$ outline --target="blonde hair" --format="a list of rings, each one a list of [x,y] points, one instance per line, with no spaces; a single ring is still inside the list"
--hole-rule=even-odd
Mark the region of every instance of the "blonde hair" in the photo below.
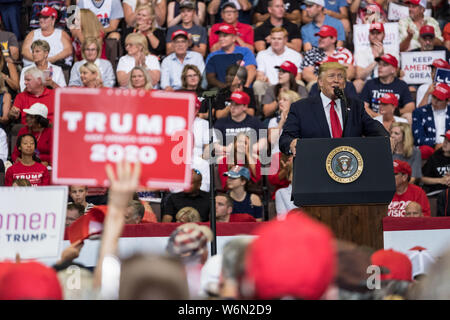
[[[137,70],[141,71],[144,75],[145,80],[145,84],[144,89],[147,90],[153,89],[152,81],[151,76],[146,69],[140,66],[136,66],[130,71],[129,76],[129,83],[128,88],[133,89],[132,83],[131,78],[132,80],[132,75],[135,70]]]
[[[131,33],[126,37],[125,42],[125,44],[130,43],[141,46],[145,55],[147,55],[149,54],[147,38],[143,35],[139,33]]]
[[[301,99],[300,95],[296,92],[292,90],[284,90],[286,91],[281,91],[279,94],[278,99],[283,98],[287,99],[288,100],[292,103],[293,103]]]
[[[50,50],[50,46],[48,42],[44,40],[38,39],[39,40],[35,40],[31,45],[31,49],[32,51],[37,47],[41,48],[44,51],[48,53]]]
[[[414,139],[413,137],[411,128],[409,124],[407,123],[394,122],[391,126],[390,130],[395,127],[399,127],[402,132],[403,136],[402,143],[403,141],[403,151],[402,155],[407,158],[411,157],[413,153],[414,147]]]
[[[136,6],[135,12],[136,16],[138,12],[144,10],[148,10],[148,11],[150,15],[150,19],[152,20],[151,29],[149,30],[153,31],[155,28],[155,22],[156,24],[155,15],[155,11],[153,7],[149,4],[143,4],[141,3]],[[138,28],[138,24],[136,22],[136,28]]]
[[[347,73],[346,75],[347,69],[347,67],[343,65],[338,62],[326,62],[321,64],[320,63],[318,74],[320,78],[321,76],[321,75],[332,69],[336,69],[343,70],[345,80],[347,77]]]
[[[275,27],[271,29],[271,34],[273,33],[282,32],[286,38],[287,36],[288,38],[288,32],[284,27],[278,26],[280,27]]]
[[[100,69],[99,69],[95,63],[89,62],[87,62],[81,66],[79,70],[80,70],[80,74],[81,73],[83,69],[84,69],[92,73],[96,73],[97,75],[97,80],[102,80],[101,73]]]
[[[97,38],[91,37],[87,37],[89,38],[85,38],[84,42],[82,44],[81,48],[81,52],[83,59],[86,59],[85,53],[84,52],[86,48],[92,44],[95,44],[97,49],[97,58],[99,58],[101,54],[102,45]]]
[[[201,222],[201,218],[199,212],[195,208],[191,207],[184,207],[177,212],[176,217],[176,222],[182,222],[186,223],[195,222]],[[181,221],[182,217],[183,218],[187,219],[185,221]]]
[[[101,35],[104,31],[102,24],[101,24],[96,16],[91,10],[87,9],[80,9],[80,14],[81,30],[84,37],[85,38],[92,37],[96,38],[101,39]]]

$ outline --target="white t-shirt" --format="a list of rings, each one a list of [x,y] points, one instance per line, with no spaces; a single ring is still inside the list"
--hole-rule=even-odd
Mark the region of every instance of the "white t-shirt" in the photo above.
[[[407,119],[401,117],[395,116],[394,117],[394,121],[397,122],[404,123],[408,123]],[[378,121],[382,124],[383,124],[383,119],[382,115],[375,117],[374,119]]]
[[[128,73],[135,67],[135,61],[134,57],[130,56],[128,54],[123,56],[119,59],[116,72],[122,71]],[[145,59],[145,64],[148,70],[156,70],[160,71],[160,65],[158,60],[156,56],[149,54],[148,54]]]
[[[418,107],[420,103],[429,87],[431,83],[425,83],[421,85],[420,85],[416,93],[416,107]],[[427,104],[430,104],[431,102],[431,96],[430,94],[428,100]]]
[[[209,125],[207,120],[197,117],[194,119],[193,130],[194,140],[194,144],[193,155],[195,156],[202,157],[203,151],[203,146],[207,144],[209,144]]]
[[[277,218],[281,220],[285,218],[286,214],[291,210],[297,208],[291,199],[292,191],[292,185],[291,183],[288,187],[284,188],[278,189],[275,194],[275,201],[277,216]]]
[[[299,70],[303,60],[301,54],[290,48],[286,47],[284,52],[280,55],[275,54],[270,46],[268,49],[261,51],[256,55],[257,67],[257,71],[263,72],[268,78],[271,85],[278,84],[278,70],[274,67],[279,66],[285,61],[289,61],[293,63],[297,66],[298,72],[302,72]]]
[[[279,139],[276,141],[271,141],[272,148],[271,153],[272,154],[278,153],[280,152],[279,145]],[[278,126],[277,117],[272,117],[274,118],[271,118],[268,125],[268,129],[275,128]],[[281,137],[282,130],[281,128],[281,130],[280,135]]]
[[[100,2],[96,2],[92,0],[79,0],[77,4],[79,8],[84,9],[88,9],[94,13],[104,28],[109,27],[111,19],[112,20],[120,19],[124,17],[123,9],[120,0],[104,0]]]
[[[7,136],[4,130],[0,127],[0,160],[4,161],[5,163],[8,157],[8,147]]]
[[[355,64],[357,67],[366,68],[375,61],[372,51],[371,47],[369,46],[370,47],[365,47],[356,49],[355,52],[354,56]],[[373,79],[378,77],[378,65],[376,65],[372,73],[367,76],[366,80]],[[390,54],[394,56],[399,60],[399,57],[385,48],[384,51],[385,54]]]
[[[52,80],[61,87],[65,87],[67,86],[63,72],[61,67],[48,63],[48,70],[51,72],[52,76]],[[33,67],[36,67],[35,63],[33,63],[29,66],[24,68],[23,69],[20,76],[20,90],[21,92],[25,90],[25,85],[24,80],[25,72],[29,69]]]
[[[439,144],[444,142],[444,137],[441,136],[444,135],[446,130],[445,131],[446,123],[445,125],[447,115],[446,112],[447,112],[447,108],[445,108],[441,110],[434,110],[433,108],[433,113],[436,131],[436,144]]]

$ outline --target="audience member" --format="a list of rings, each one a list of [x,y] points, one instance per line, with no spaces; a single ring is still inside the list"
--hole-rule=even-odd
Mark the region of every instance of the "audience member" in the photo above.
[[[4,57],[8,57],[12,58],[13,61],[18,61],[20,52],[19,49],[19,43],[14,33],[6,31],[1,29],[1,22],[0,24],[0,40],[1,50],[3,53]]]
[[[186,0],[179,1],[181,0],[173,0],[168,2],[167,9],[167,27],[169,28],[178,24],[182,21],[181,8],[181,3]],[[202,1],[197,1],[193,3],[195,8],[193,19],[195,25],[203,26],[205,21],[206,15],[206,4]]]
[[[82,83],[82,86],[86,88],[101,88],[103,87],[103,83],[100,70],[96,64],[91,62],[87,62],[81,66],[79,70],[80,72],[80,79]]]
[[[29,25],[30,29],[35,29],[39,28],[39,24],[40,12],[47,6],[53,8],[58,14],[56,18],[56,22],[55,25],[59,28],[64,29],[67,24],[67,6],[68,2],[65,0],[54,0],[50,1],[42,0],[36,0],[38,1],[33,1],[31,9],[31,15]]]
[[[434,51],[445,51],[445,60],[449,62],[450,56],[450,51],[443,46],[441,41],[438,46],[437,41],[435,41],[436,37],[436,33],[434,27],[430,25],[425,25],[420,28],[419,34],[419,38],[418,40],[420,45],[418,48],[410,50],[411,52]]]
[[[69,193],[70,197],[73,201],[73,203],[77,204],[82,205],[84,209],[83,209],[86,214],[90,209],[94,207],[94,203],[87,203],[86,199],[88,192],[88,187],[83,185],[72,185],[70,186],[69,187]]]
[[[228,194],[224,193],[218,193],[215,198],[216,218],[216,222],[254,222],[257,220],[252,216],[245,213],[238,213],[232,214],[233,210],[234,201]]]
[[[167,5],[166,0],[157,0],[153,1],[147,0],[124,0],[122,3],[124,15],[124,19],[127,27],[135,27],[137,17],[136,16],[136,9],[139,4],[140,6],[147,5],[151,5],[155,12],[155,17],[156,27],[160,28],[165,24],[167,11]]]
[[[286,175],[289,182],[288,186],[284,188],[279,188],[275,193],[275,202],[277,217],[278,219],[282,219],[286,217],[287,213],[293,209],[297,208],[292,199],[292,192],[293,170],[293,161],[286,162]]]
[[[140,89],[149,90],[153,89],[151,76],[145,68],[141,66],[135,66],[130,72],[129,84],[129,88],[136,89]]]
[[[394,160],[394,173],[395,177],[396,191],[392,200],[388,207],[388,216],[399,217],[403,217],[405,214],[405,208],[410,201],[418,202],[422,207],[424,216],[430,216],[431,214],[429,201],[424,191],[419,187],[410,183],[410,180],[412,171],[410,165],[406,162],[399,160]]]
[[[398,106],[398,100],[394,93],[385,93],[379,100],[379,111],[380,115],[373,118],[381,123],[382,123],[386,130],[390,130],[392,124],[396,122],[408,123],[407,119],[395,116],[394,114],[396,109]]]
[[[84,215],[85,211],[85,207],[78,203],[68,203],[67,208],[66,216],[65,225],[66,228],[70,226],[71,224],[79,218]]]
[[[372,0],[355,0],[350,2],[350,13],[356,15],[356,24],[365,24],[380,23],[384,23],[388,22],[388,1],[384,0],[380,0],[376,1]]]
[[[225,2],[222,6],[221,11],[221,15],[223,22],[213,24],[209,32],[209,38],[208,36],[210,52],[213,52],[220,49],[219,37],[215,32],[224,24],[232,25],[236,30],[237,34],[236,39],[236,45],[247,48],[254,52],[254,31],[251,25],[239,22],[238,19],[239,15],[239,11],[236,6],[235,2]]]
[[[423,217],[422,206],[418,203],[414,201],[410,201],[408,205],[406,206],[404,216],[407,217]]]
[[[302,38],[304,39],[300,34],[298,26],[288,20],[285,16],[286,9],[283,0],[269,0],[267,9],[270,16],[259,26],[255,30],[255,46],[256,52],[264,50],[271,44],[271,32],[274,27],[283,27],[288,33],[288,41],[285,45],[298,52],[300,52],[302,47]]]
[[[284,17],[292,23],[298,25],[300,25],[302,21],[302,17],[300,11],[300,1],[292,0],[284,1],[284,6],[285,10]],[[268,9],[270,6],[270,0],[262,0],[257,3],[254,11],[253,18],[253,23],[258,26],[268,19],[270,16]]]
[[[125,224],[140,224],[144,216],[145,210],[144,206],[140,201],[136,200],[130,200],[128,204],[125,215]]]
[[[194,24],[195,8],[195,3],[189,0],[185,0],[180,3],[181,20],[179,24],[176,25],[169,28],[168,29],[166,37],[166,54],[168,55],[174,52],[174,47],[172,41],[172,35],[175,31],[182,30],[186,31],[189,35],[189,50],[197,52],[204,56],[206,55],[207,45],[207,31],[203,26]]]
[[[181,80],[182,69],[188,64],[197,66],[202,74],[205,67],[202,55],[197,52],[188,50],[189,42],[189,34],[185,31],[180,29],[172,33],[172,40],[174,51],[163,60],[161,66],[161,79],[160,88],[169,91],[177,90],[182,87]]]
[[[10,92],[14,98],[19,91],[20,88],[19,85],[19,73],[15,64],[10,57],[5,57],[2,50],[0,50],[0,75],[3,79],[7,88]]]
[[[442,59],[435,59],[430,66],[431,70],[431,77],[430,82],[425,83],[419,86],[416,93],[416,104],[417,108],[425,106],[431,103],[432,97],[432,92],[434,91],[435,87],[438,83],[435,81],[435,77],[437,69],[438,68],[450,70],[450,64],[446,61]]]
[[[195,208],[191,207],[184,207],[178,211],[175,217],[177,223],[194,223],[201,222],[201,220],[200,213]]]
[[[12,99],[11,95],[8,91],[7,87],[6,87],[4,78],[1,74],[0,77],[0,128],[2,128],[2,125],[6,125],[9,121],[9,119],[8,115],[12,105]]]
[[[234,3],[237,11],[237,18],[240,23],[251,25],[252,24],[251,19],[251,14],[253,13],[252,6],[253,1],[245,0],[234,1],[222,0],[211,0],[208,5],[207,10],[208,14],[212,17],[212,21],[217,22],[223,22],[224,18],[223,19],[222,13],[225,8],[227,3],[231,2]]]

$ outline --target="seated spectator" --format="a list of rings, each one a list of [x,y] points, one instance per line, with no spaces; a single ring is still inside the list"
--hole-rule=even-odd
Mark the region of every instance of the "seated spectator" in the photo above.
[[[236,63],[245,67],[248,73],[247,80],[244,86],[249,88],[255,79],[256,73],[256,60],[254,55],[248,48],[237,46],[235,44],[237,35],[236,30],[232,25],[223,24],[216,32],[219,36],[220,49],[209,54],[206,60],[206,75],[209,87],[215,87],[222,88],[226,87],[225,79],[226,77],[226,71],[229,66]]]
[[[104,42],[105,32],[102,25],[94,13],[94,12],[88,9],[80,9],[75,11],[75,16],[74,23],[69,26],[73,41],[72,42],[75,52],[75,57],[76,61],[84,60],[82,49],[82,45],[84,41],[88,38],[95,38],[99,42],[101,49],[101,58],[106,60],[106,53],[105,51],[106,47]]]
[[[209,43],[210,53],[220,49],[220,45],[218,36],[215,32],[224,24],[232,25],[237,31],[236,44],[238,46],[245,47],[249,49],[254,53],[254,31],[251,25],[244,23],[239,22],[238,18],[239,16],[239,11],[236,6],[235,2],[226,2],[222,5],[221,12],[221,16],[223,21],[218,23],[213,24],[209,32]]]
[[[54,90],[46,88],[45,85],[46,79],[43,71],[42,71],[36,67],[32,67],[25,71],[24,72],[24,76],[25,90],[17,95],[15,99],[12,107],[9,112],[9,118],[12,120],[20,120],[22,124],[26,125],[26,117],[24,111],[24,109],[30,108],[34,103],[42,103],[47,107],[48,111],[47,117],[51,123],[53,123],[54,107]]]
[[[286,217],[287,213],[293,209],[298,207],[293,203],[292,196],[292,191],[293,169],[293,161],[286,162],[286,175],[289,182],[288,186],[284,188],[279,188],[275,193],[275,202],[277,217],[277,219],[282,219]]]
[[[444,135],[450,128],[450,107],[448,104],[450,97],[450,87],[444,83],[438,84],[432,93],[432,103],[416,109],[413,113],[413,118],[412,125],[414,140],[414,144],[419,147],[425,145],[438,149],[442,144]]]
[[[176,0],[170,0],[167,6],[167,27],[169,28],[176,25],[180,23],[182,19],[181,12],[181,2],[184,1]],[[195,4],[195,9],[193,19],[194,24],[199,26],[203,26],[205,21],[206,15],[206,4],[202,1],[197,1],[193,3]]]
[[[350,32],[352,28],[350,22],[348,8],[349,2],[348,4],[346,0],[335,1],[325,0],[325,7],[324,11],[325,15],[338,19],[342,24],[346,34],[347,37]]]
[[[224,157],[218,160],[218,173],[222,184],[221,188],[226,191],[227,187],[227,176],[224,174],[237,165],[245,167],[250,170],[250,178],[249,184],[256,185],[261,181],[261,164],[259,160],[252,152],[250,143],[250,139],[245,133],[241,133],[236,136],[233,145]]]
[[[394,122],[398,122],[409,123],[405,118],[398,117],[394,115],[394,111],[398,106],[398,100],[394,93],[385,93],[379,100],[379,111],[380,115],[374,118],[376,120],[383,124],[383,125],[388,132]]]
[[[245,108],[245,113],[251,116],[254,116],[256,112],[256,103],[254,94],[252,89],[245,87],[247,80],[248,75],[247,71],[244,67],[233,64],[228,67],[226,73],[226,82],[227,86],[219,90],[215,99],[215,102],[212,107],[212,111],[216,119],[227,117],[230,113],[230,98],[232,93],[236,91],[241,91],[246,93],[250,97],[250,101],[246,109]]]
[[[259,119],[253,116],[248,115],[245,111],[250,101],[249,96],[244,92],[236,91],[231,94],[230,114],[226,117],[218,119],[214,125],[214,141],[216,148],[223,151],[230,150],[234,144],[235,138],[239,133],[244,132],[251,138],[250,142],[252,145],[251,153],[255,153],[259,150],[262,150],[266,145],[267,141],[265,137],[260,137],[260,129],[263,129],[263,125]]]
[[[262,110],[265,118],[270,118],[274,116],[277,109],[277,99],[280,93],[284,91],[292,91],[297,92],[301,99],[307,97],[308,93],[305,87],[297,83],[296,78],[298,69],[293,63],[289,61],[285,61],[280,65],[274,68],[278,69],[278,83],[274,85],[270,86],[264,95],[261,102],[263,106]]]
[[[199,170],[193,169],[192,174],[191,187],[185,191],[176,193],[170,194],[164,207],[162,222],[171,222],[175,220],[177,212],[181,209],[185,207],[192,207],[196,209],[200,214],[202,222],[209,221],[210,203],[209,198],[209,194],[199,189],[202,183],[202,176]]]
[[[5,57],[2,50],[0,50],[0,75],[4,81],[6,86],[11,94],[15,97],[18,92],[20,88],[19,83],[19,73],[15,64],[10,57]]]
[[[46,106],[39,103],[35,103],[28,109],[24,109],[24,113],[26,114],[26,125],[19,130],[18,136],[25,134],[32,134],[36,139],[37,143],[36,148],[36,152],[40,159],[42,164],[47,167],[47,166],[51,165],[52,159],[52,143],[53,129],[49,125],[49,121],[47,118],[48,110]],[[20,152],[16,146],[11,156],[12,162],[17,162]]]
[[[18,137],[16,145],[19,152],[19,160],[7,169],[5,176],[5,186],[12,186],[13,180],[25,178],[30,181],[32,186],[44,186],[50,184],[50,176],[46,166],[40,163],[40,159],[36,156],[36,148],[37,142],[35,137],[31,134],[25,134]]]
[[[269,16],[262,24],[255,29],[255,48],[256,52],[264,50],[270,45],[271,39],[271,32],[274,27],[282,27],[288,31],[288,42],[285,44],[290,48],[300,53],[302,46],[302,38],[298,26],[288,20],[285,16],[286,9],[283,0],[270,0],[267,9]],[[295,11],[295,8],[291,9]]]
[[[411,114],[415,108],[415,104],[413,100],[407,84],[402,80],[398,79],[397,74],[399,66],[398,61],[395,57],[389,54],[386,54],[375,60],[378,62],[378,71],[379,77],[366,81],[359,98],[364,101],[366,112],[373,117],[379,116],[379,98],[386,93],[391,93],[395,94],[399,101],[399,106],[396,110],[395,114],[407,118],[411,124]]]
[[[250,175],[250,171],[245,167],[239,166],[234,166],[232,169],[224,173],[228,178],[227,181],[227,188],[229,191],[229,195],[233,200],[233,210],[231,214],[241,214],[245,213],[250,215],[254,217],[258,222],[262,221],[263,217],[263,209],[261,200],[258,195],[250,193],[246,191],[246,186],[251,179]]]
[[[48,7],[44,7],[39,14],[39,22],[40,28],[31,31],[26,37],[22,46],[22,53],[24,66],[27,66],[31,64],[33,59],[31,48],[32,43],[37,40],[45,40],[50,46],[50,51],[48,57],[48,61],[51,63],[67,69],[71,67],[73,58],[72,57],[72,53],[73,53],[71,40],[69,35],[61,29],[55,28],[55,24],[58,13],[54,8]]]
[[[414,201],[419,203],[422,207],[424,216],[431,216],[430,205],[426,194],[423,189],[411,183],[410,180],[412,171],[410,165],[406,162],[399,160],[394,160],[394,173],[395,177],[396,191],[392,200],[388,207],[388,216],[399,217],[403,217],[405,214],[405,209],[409,202]]]
[[[146,68],[151,76],[153,86],[155,87],[159,82],[161,73],[160,70],[160,65],[156,56],[150,54],[148,50],[147,41],[144,35],[137,33],[131,33],[126,37],[125,44],[127,54],[120,58],[117,67],[117,78],[118,82],[121,87],[128,87],[129,73],[134,66],[142,66]]]
[[[176,222],[179,223],[192,223],[201,222],[201,218],[199,213],[195,208],[189,207],[184,207],[177,212],[176,217]]]
[[[36,67],[44,72],[45,78],[46,76],[45,86],[51,89],[55,89],[59,87],[66,87],[66,83],[62,69],[62,68],[56,65],[52,64],[48,61],[48,56],[50,49],[50,45],[44,40],[37,40],[32,43],[31,47],[33,60],[33,63],[27,67],[23,68],[20,78],[20,91],[24,91],[25,87],[24,79],[25,71],[33,67]]]
[[[350,2],[350,10],[351,14],[356,14],[356,24],[363,24],[384,23],[388,23],[388,1],[379,1],[367,0],[369,1],[361,0],[356,0]]]
[[[146,37],[148,44],[148,48],[150,53],[156,56],[160,59],[164,56],[166,49],[165,31],[160,28],[156,27],[155,12],[154,7],[149,4],[144,5],[138,5],[136,9],[136,23],[135,27],[131,27],[125,30],[124,34],[127,35],[134,32],[142,34]]]
[[[414,201],[412,201],[406,206],[405,211],[405,217],[423,217],[423,215],[422,208],[420,204]]]
[[[424,15],[427,1],[425,0],[407,0],[406,2],[409,7],[409,16],[405,18],[400,19],[398,25],[399,29],[400,47],[400,52],[409,51],[420,47],[419,38],[419,34],[420,28],[426,25],[432,26],[436,32],[436,37],[434,41],[436,45],[442,45],[443,39],[438,22],[432,17]]]
[[[165,24],[167,12],[167,5],[166,0],[156,0],[155,2],[148,0],[124,0],[122,3],[124,15],[124,19],[127,27],[135,27],[137,18],[136,13],[136,9],[138,5],[142,6],[143,5],[150,5],[154,8],[155,16],[156,27],[161,27]]]
[[[105,33],[105,37],[120,40],[120,34],[118,29],[120,21],[124,16],[123,9],[120,0],[105,0],[100,2],[96,1],[78,0],[76,5],[81,9],[87,9],[91,10],[95,14],[102,25]]]
[[[356,78],[353,82],[357,88],[357,92],[360,93],[366,80],[374,79],[378,77],[378,64],[375,59],[379,58],[386,53],[394,54],[384,48],[383,42],[385,38],[385,31],[383,23],[372,23],[369,28],[369,34],[368,36],[370,47],[359,47],[355,48],[355,53],[354,57],[356,69]]]
[[[252,2],[248,0],[235,1],[221,0],[211,0],[208,5],[207,10],[208,14],[213,17],[213,21],[217,23],[223,22],[225,19],[222,14],[226,7],[229,3],[233,3],[235,5],[237,20],[241,23],[249,25],[253,23],[251,22],[252,6]]]
[[[36,29],[40,27],[40,22],[39,20],[40,16],[40,12],[47,6],[53,8],[58,14],[55,22],[55,26],[63,30],[67,25],[67,1],[63,0],[53,0],[51,1],[39,0],[37,1],[33,1],[31,11],[31,16],[30,20],[29,27],[33,29]]]
[[[414,146],[414,141],[411,129],[411,126],[407,123],[394,122],[388,130],[391,138],[394,142],[394,146],[392,150],[393,154],[393,160],[399,160],[404,161],[408,163],[412,169],[412,173],[410,183],[414,183],[422,177],[422,159],[420,149]]]
[[[435,51],[445,51],[446,55],[444,60],[449,61],[450,57],[450,52],[447,48],[442,45],[442,41],[438,46],[436,43],[438,41],[435,41],[437,34],[434,27],[430,25],[425,25],[420,28],[419,34],[419,38],[418,40],[420,45],[418,48],[410,50],[412,52]]]
[[[80,67],[86,63],[86,62],[90,62],[96,64],[100,70],[102,80],[104,87],[115,87],[116,80],[113,68],[111,62],[108,60],[100,58],[101,46],[98,40],[94,38],[86,38],[82,45],[82,48],[81,48],[83,60],[75,62],[71,70],[69,84],[69,86],[82,86],[82,82],[80,76]]]
[[[1,21],[0,23],[0,37],[1,51],[3,52],[3,56],[5,57],[9,57],[14,61],[18,61],[20,52],[19,49],[19,43],[14,33],[6,31],[1,28]]]
[[[129,88],[132,89],[140,89],[149,90],[153,89],[151,77],[147,70],[141,66],[137,66],[132,69],[130,73],[129,84]]]
[[[325,5],[324,0],[308,0],[304,2],[306,6],[305,10],[307,17],[311,19],[312,21],[302,26],[301,31],[301,36],[303,40],[303,51],[307,52],[314,47],[318,47],[319,43],[319,38],[318,34],[320,30],[323,26],[328,26],[334,28],[336,31],[336,47],[343,47],[346,39],[345,32],[343,25],[341,21],[326,14],[325,13]]]
[[[302,17],[300,11],[300,1],[292,0],[285,0],[284,3],[285,10],[284,17],[290,22],[297,25],[300,25],[302,21]],[[267,9],[271,6],[269,0],[262,0],[257,3],[254,11],[253,18],[253,24],[258,26],[268,19],[271,16]]]
[[[71,200],[72,198],[73,203],[81,205],[84,209],[84,213],[87,213],[90,209],[94,207],[94,204],[92,203],[87,202],[86,198],[88,194],[88,187],[84,185],[72,185],[70,186],[69,187],[69,193]]]
[[[202,55],[197,52],[188,50],[189,42],[189,34],[183,30],[179,30],[172,33],[172,41],[174,49],[174,52],[169,55],[162,61],[161,68],[161,79],[160,88],[169,91],[177,90],[181,88],[181,76],[184,66],[188,64],[195,65],[198,67],[200,72],[202,73],[205,67]]]
[[[258,52],[256,57],[257,65],[256,81],[254,82],[253,89],[257,97],[259,102],[261,102],[262,97],[270,85],[276,85],[278,82],[278,73],[275,67],[279,67],[283,62],[288,61],[297,67],[296,80],[301,80],[301,73],[299,71],[303,58],[299,53],[287,47],[286,45],[288,38],[288,34],[285,28],[280,27],[276,27],[272,29],[270,36],[271,40],[270,47],[265,50]]]
[[[207,100],[203,96],[204,91],[201,85],[202,74],[199,69],[196,65],[189,64],[184,66],[181,75],[181,87],[178,91],[183,91],[192,92],[196,93],[198,103],[200,103],[200,108],[197,116],[203,119],[208,119],[208,109]]]
[[[69,203],[67,206],[67,210],[65,224],[66,229],[68,227],[75,221],[79,218],[84,215],[85,211],[84,207],[81,205],[77,203]]]
[[[180,3],[181,19],[180,23],[169,28],[168,29],[166,37],[166,54],[168,55],[174,52],[174,47],[172,41],[172,35],[175,31],[182,30],[186,31],[189,35],[189,50],[197,52],[204,56],[206,55],[207,43],[207,31],[203,26],[194,24],[195,8],[195,3],[189,0],[185,0]]]
[[[218,193],[215,198],[216,214],[216,222],[256,222],[256,219],[252,216],[248,214],[244,213],[239,214],[239,213],[232,214],[234,201],[228,194],[224,193]]]
[[[140,224],[144,216],[145,210],[145,209],[141,202],[137,200],[131,200],[128,204],[126,211],[125,218],[125,224]]]
[[[101,76],[101,72],[100,70],[95,63],[87,62],[81,66],[79,70],[80,72],[80,77],[82,84],[83,87],[90,88],[102,88],[103,86],[103,82]]]
[[[422,169],[423,176],[421,181],[424,185],[423,188],[428,194],[433,193],[437,193],[434,191],[446,190],[450,185],[450,129],[444,136],[444,141],[441,148],[437,149],[428,159]]]
[[[5,82],[4,78],[1,74],[0,77],[0,127],[1,129],[2,125],[6,125],[9,121],[9,119],[8,115],[12,105],[12,99],[11,95],[8,91],[7,87],[5,86]]]
[[[334,58],[333,61],[336,60],[347,67],[347,79],[352,80],[355,76],[355,72],[354,61],[352,53],[347,48],[337,46],[337,30],[331,26],[323,25],[318,33],[314,34],[319,37],[317,47],[314,46],[304,54],[304,59],[301,67],[303,80],[311,86],[317,79],[318,64],[319,64],[328,58]]]
[[[417,108],[422,107],[431,103],[432,96],[431,94],[434,90],[437,83],[435,81],[435,75],[438,67],[439,68],[450,70],[450,64],[446,61],[442,59],[435,59],[430,66],[431,70],[431,83],[425,83],[419,86],[416,93],[416,102]]]

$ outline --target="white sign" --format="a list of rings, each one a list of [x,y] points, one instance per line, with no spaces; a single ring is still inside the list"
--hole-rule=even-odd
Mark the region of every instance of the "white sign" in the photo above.
[[[399,56],[399,38],[398,23],[384,23],[385,37],[383,43],[384,51],[392,54],[397,57]],[[358,50],[366,48],[370,46],[369,37],[369,24],[357,24],[353,26],[354,37],[353,42],[354,40],[355,55],[357,54]]]
[[[404,81],[409,84],[417,84],[430,83],[432,82],[431,75],[431,68],[429,67],[435,59],[445,59],[445,51],[419,51],[415,52],[401,52],[401,68],[404,73]]]
[[[15,259],[16,254],[19,254],[21,259],[55,258],[59,257],[65,230],[65,221],[67,206],[68,190],[67,186],[43,186],[41,187],[0,187],[0,261],[7,259]]]
[[[403,18],[405,18],[409,16],[409,8],[406,6],[401,5],[391,2],[389,3],[388,14],[388,19],[391,21],[397,21]]]

